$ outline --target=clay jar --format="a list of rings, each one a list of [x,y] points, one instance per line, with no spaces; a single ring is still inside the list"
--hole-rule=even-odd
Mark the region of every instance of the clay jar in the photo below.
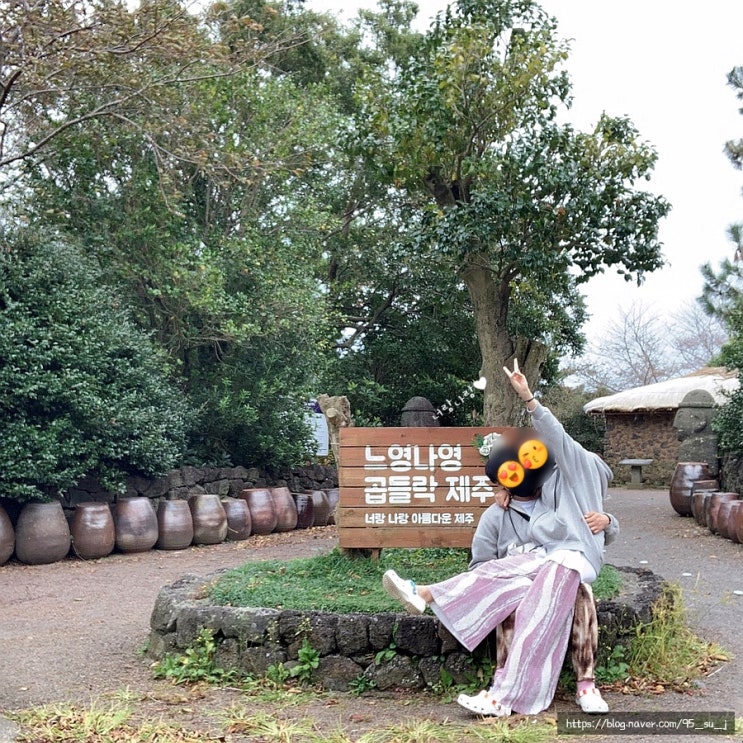
[[[707,463],[703,462],[679,462],[676,466],[671,481],[669,493],[671,505],[679,515],[688,516],[692,515],[691,504],[691,491],[692,483],[698,480],[707,480],[711,478]]]
[[[743,544],[743,506],[739,506],[735,513],[735,524],[736,542]]]
[[[709,508],[707,512],[707,525],[711,532],[715,534],[719,533],[718,517],[721,505],[726,502],[738,499],[738,494],[733,492],[720,492],[712,494],[709,500]]]
[[[0,565],[4,565],[11,557],[15,548],[15,531],[13,527],[12,522],[6,510],[0,505]]]
[[[274,501],[277,517],[277,523],[274,531],[281,532],[291,531],[295,529],[298,521],[298,515],[295,502],[288,487],[272,487],[270,491]]]
[[[325,492],[321,490],[312,490],[311,494],[314,506],[314,526],[319,527],[327,525],[330,512],[329,502]]]
[[[16,556],[19,561],[29,564],[47,564],[61,560],[69,554],[71,539],[69,525],[60,502],[25,504],[20,512],[15,530],[15,546]]]
[[[116,542],[116,548],[125,553],[133,553],[147,551],[154,546],[158,538],[158,525],[156,512],[149,498],[141,496],[120,498],[113,506],[112,511],[115,526]]]
[[[218,495],[216,494],[203,493],[190,496],[188,501],[193,521],[193,545],[206,545],[222,543],[226,538],[228,526],[226,513]]]
[[[104,557],[110,554],[115,546],[115,527],[109,503],[95,502],[84,502],[76,505],[74,512],[70,521],[70,528],[72,543],[71,549],[73,554],[82,559],[94,559]]]
[[[226,513],[227,521],[227,534],[226,539],[229,541],[242,541],[248,538],[251,534],[252,526],[250,512],[246,501],[240,498],[224,498],[220,501]]]
[[[241,490],[240,497],[246,501],[250,512],[252,527],[252,533],[255,535],[265,535],[274,531],[278,520],[273,498],[268,488],[249,488]]]
[[[743,500],[730,501],[731,506],[728,512],[727,523],[727,535],[729,539],[735,543],[740,543],[741,539],[738,535],[738,524],[743,516]]]
[[[717,480],[700,480],[692,483],[691,490],[691,505],[692,515],[697,523],[701,526],[706,526],[706,520],[705,501],[710,493],[719,491],[719,484]]]
[[[185,549],[192,544],[194,535],[193,520],[188,502],[184,500],[161,500],[157,508],[158,537],[155,547],[162,550],[172,550]]]
[[[292,496],[295,502],[298,516],[296,529],[306,529],[312,527],[314,522],[314,513],[312,496],[308,493],[293,493]]]
[[[331,488],[326,491],[326,495],[329,507],[328,525],[332,525],[336,524],[337,514],[336,516],[339,503],[339,488]]]
[[[717,514],[717,518],[716,522],[718,534],[724,538],[731,539],[731,526],[734,534],[734,524],[732,520],[732,508],[740,502],[737,498],[721,502]]]

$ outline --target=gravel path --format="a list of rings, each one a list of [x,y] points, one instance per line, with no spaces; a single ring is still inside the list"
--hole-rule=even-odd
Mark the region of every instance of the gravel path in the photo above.
[[[337,542],[335,526],[251,538],[245,541],[176,551],[152,551],[85,561],[74,558],[48,565],[30,566],[13,561],[0,568],[0,713],[58,701],[87,701],[127,687],[145,692],[155,684],[140,652],[147,639],[150,614],[160,588],[187,574],[205,575],[252,560],[285,559],[328,552]],[[740,656],[743,597],[733,592],[743,590],[743,546],[715,536],[673,511],[666,491],[613,489],[606,509],[618,516],[623,533],[607,550],[607,563],[647,568],[682,587],[690,624],[705,638],[718,642],[736,656]],[[743,718],[743,668],[736,657],[705,680],[701,693],[693,696],[673,693],[643,697],[610,692],[606,696],[613,711],[664,711],[731,710]],[[367,701],[353,700],[355,715],[365,706],[371,707],[375,718],[387,719],[386,708],[408,715],[398,700],[381,698]],[[429,699],[419,709],[435,718],[464,719],[457,705],[434,705]],[[556,710],[577,711],[571,703],[558,700]],[[705,736],[719,742],[720,736]],[[597,743],[601,736],[590,736]]]

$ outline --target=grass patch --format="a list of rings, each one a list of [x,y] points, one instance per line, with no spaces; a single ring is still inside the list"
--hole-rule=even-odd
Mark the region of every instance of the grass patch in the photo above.
[[[359,613],[400,612],[400,605],[384,592],[381,582],[382,574],[389,569],[395,569],[402,577],[411,578],[421,585],[438,582],[466,570],[469,558],[467,549],[441,548],[437,549],[384,549],[378,560],[350,556],[336,549],[326,555],[285,561],[252,562],[225,573],[208,588],[209,598],[218,605],[258,607],[291,610],[314,610],[341,613]],[[610,566],[605,565],[593,587],[596,599],[616,595],[621,584],[621,574]]]
[[[670,584],[652,609],[652,619],[649,623],[638,626],[627,655],[630,676],[641,680],[644,687],[668,687],[677,690],[687,690],[694,680],[704,677],[720,662],[730,660],[729,654],[718,645],[702,640],[687,626],[681,588],[676,584]]]
[[[44,706],[15,713],[5,713],[19,725],[20,731],[16,739],[20,743],[142,743],[156,741],[160,743],[205,743],[214,739],[211,734],[186,729],[166,722],[149,720],[139,723],[132,722],[133,708],[115,701],[107,705],[95,702],[87,708],[65,703]]]
[[[105,704],[96,701],[88,707],[71,704],[56,704],[8,714],[20,727],[17,743],[157,743],[203,743],[236,739],[266,743],[273,741],[277,743],[458,743],[462,741],[479,741],[495,743],[539,743],[554,739],[555,726],[553,721],[519,716],[503,720],[490,719],[478,722],[455,723],[448,720],[437,722],[412,717],[404,723],[392,725],[381,722],[372,730],[356,735],[346,732],[340,720],[335,729],[321,730],[312,715],[300,714],[291,719],[280,713],[250,710],[251,705],[237,704],[209,715],[217,722],[218,730],[187,729],[160,718],[134,722],[132,718],[133,709],[116,701]]]

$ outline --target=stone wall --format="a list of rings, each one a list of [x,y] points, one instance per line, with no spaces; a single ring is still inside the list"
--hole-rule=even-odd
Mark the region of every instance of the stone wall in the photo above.
[[[148,655],[157,660],[169,653],[183,653],[204,628],[211,630],[219,645],[215,661],[218,667],[256,676],[264,675],[269,667],[281,663],[288,669],[297,662],[299,650],[306,639],[320,657],[320,664],[312,679],[328,689],[346,691],[361,679],[378,690],[423,688],[440,683],[443,668],[458,683],[471,683],[474,673],[473,657],[489,654],[494,657],[494,638],[489,638],[472,654],[465,650],[439,622],[435,615],[412,616],[394,613],[342,615],[316,611],[285,611],[263,608],[243,608],[213,605],[204,597],[207,585],[219,577],[219,573],[206,577],[186,576],[161,590],[152,613]],[[599,664],[604,663],[613,647],[629,641],[638,623],[651,621],[651,607],[663,592],[663,579],[649,571],[619,566],[624,586],[618,598],[598,602],[599,638]]]
[[[614,473],[614,485],[627,485],[630,480],[630,466],[618,464],[622,459],[653,459],[652,463],[642,468],[644,486],[665,488],[669,486],[677,463],[680,444],[674,425],[675,410],[639,413],[607,413],[604,456]]]
[[[144,496],[155,499],[187,499],[191,494],[212,493],[225,497],[237,497],[242,489],[256,487],[288,487],[292,493],[337,488],[337,473],[334,467],[317,464],[310,465],[279,469],[271,473],[255,468],[236,467],[232,468],[202,468],[186,466],[172,471],[162,478],[152,479],[140,477],[129,477],[126,483],[126,496]],[[88,501],[114,501],[116,496],[102,488],[95,478],[85,478],[75,487],[70,489],[63,499],[63,507],[72,508],[78,503]]]

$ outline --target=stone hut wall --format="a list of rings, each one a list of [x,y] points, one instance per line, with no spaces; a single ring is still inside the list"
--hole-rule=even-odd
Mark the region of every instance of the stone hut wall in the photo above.
[[[614,485],[628,484],[630,480],[630,466],[618,464],[622,459],[653,459],[652,463],[643,468],[644,486],[665,488],[669,486],[677,463],[680,443],[673,425],[675,410],[667,411],[650,411],[642,413],[621,413],[609,412],[605,413],[606,425],[604,456],[614,473]]]

